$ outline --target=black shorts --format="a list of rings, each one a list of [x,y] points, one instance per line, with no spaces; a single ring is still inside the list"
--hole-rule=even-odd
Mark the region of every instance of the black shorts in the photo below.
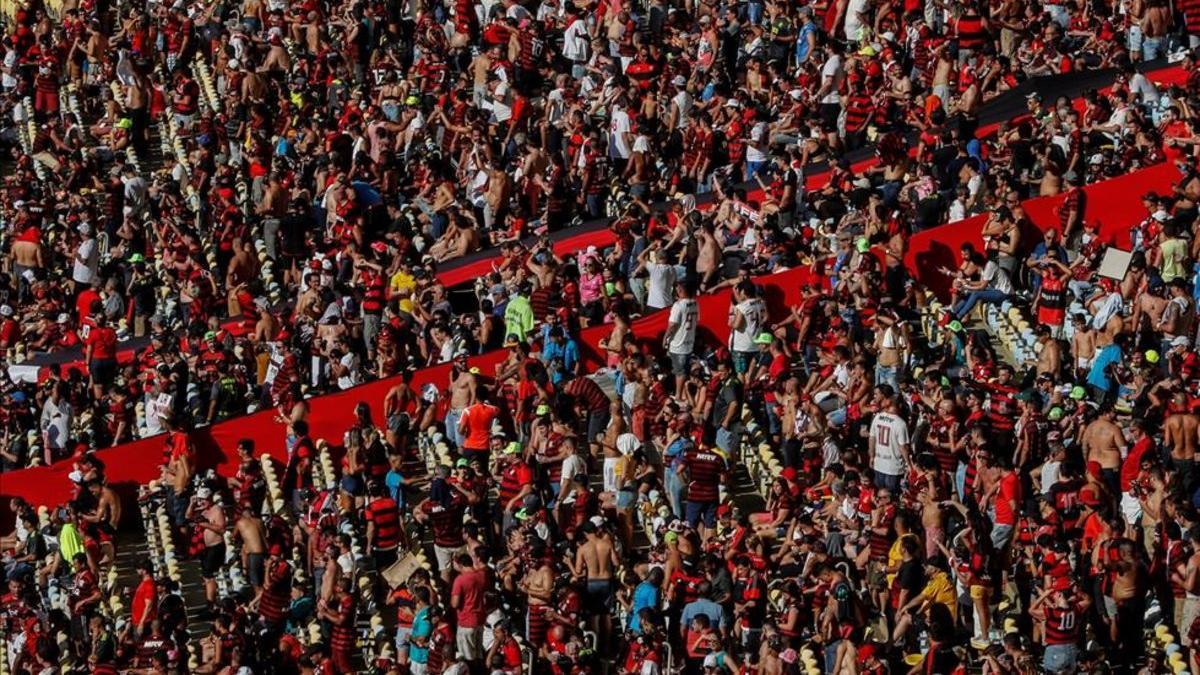
[[[110,385],[115,379],[117,373],[118,367],[116,359],[93,359],[89,364],[89,372],[94,383],[99,385],[106,386]]]
[[[247,564],[246,575],[251,586],[260,587],[263,585],[265,577],[265,554],[259,553],[251,553],[247,555]]]
[[[393,414],[387,418],[387,425],[390,432],[397,435],[403,435],[408,433],[411,427],[411,417],[406,413]]]
[[[841,112],[841,105],[837,103],[822,103],[819,107],[820,118],[823,132],[835,132],[838,128],[838,122]]]
[[[225,562],[226,554],[226,548],[224,543],[206,547],[203,552],[201,558],[201,576],[205,579],[214,579]]]

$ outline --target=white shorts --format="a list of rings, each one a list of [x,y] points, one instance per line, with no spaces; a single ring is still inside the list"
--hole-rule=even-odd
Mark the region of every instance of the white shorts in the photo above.
[[[1129,492],[1122,493],[1120,506],[1125,522],[1131,525],[1135,525],[1141,522],[1143,510],[1140,501]]]
[[[439,546],[435,544],[434,547],[435,557],[437,562],[438,570],[443,571],[451,568],[454,558],[466,551],[466,546],[461,546],[452,548]]]
[[[456,642],[459,658],[468,661],[478,660],[483,658],[484,654],[482,644],[483,630],[482,626],[468,628],[460,627],[456,629]]]

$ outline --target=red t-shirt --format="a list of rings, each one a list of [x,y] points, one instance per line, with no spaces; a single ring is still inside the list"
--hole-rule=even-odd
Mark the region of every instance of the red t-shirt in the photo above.
[[[112,328],[105,326],[103,327],[96,327],[89,331],[89,334],[86,342],[92,349],[92,360],[109,359],[115,359],[117,354],[117,334]]]
[[[147,621],[151,621],[156,617],[157,595],[156,585],[153,579],[143,579],[137,588],[133,597],[131,618],[135,626],[141,622],[144,615],[148,615]]]
[[[507,671],[519,671],[522,665],[521,652],[518,644],[514,639],[510,638],[499,648],[499,654],[502,658],[503,664],[501,669]]]
[[[86,288],[78,296],[76,302],[76,309],[80,323],[86,320],[90,315],[92,303],[101,299],[100,295],[92,288]]]
[[[460,605],[457,611],[457,623],[459,627],[475,628],[483,625],[486,615],[485,595],[487,590],[487,571],[480,569],[475,569],[465,572],[456,577],[452,585],[451,596],[460,598]]]
[[[1010,504],[1020,502],[1020,482],[1015,472],[1010,472],[1000,479],[999,488],[995,504],[995,520],[997,524],[1016,526],[1016,512]]]
[[[1142,458],[1147,451],[1151,449],[1153,444],[1152,440],[1149,436],[1145,436],[1132,447],[1122,464],[1120,472],[1120,485],[1122,492],[1129,492],[1131,489],[1131,484],[1137,477],[1140,472],[1140,466]]]

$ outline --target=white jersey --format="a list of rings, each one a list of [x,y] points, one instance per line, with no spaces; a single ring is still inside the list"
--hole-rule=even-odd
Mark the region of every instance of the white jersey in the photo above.
[[[909,444],[909,433],[906,421],[895,415],[884,412],[875,414],[870,427],[870,436],[875,442],[873,469],[877,472],[891,476],[903,475],[905,468],[901,449]]]
[[[761,345],[755,343],[753,339],[761,333],[766,322],[767,316],[765,305],[760,299],[753,298],[737,304],[735,309],[743,315],[744,321],[742,328],[733,330],[731,334],[731,349],[740,352],[756,352],[761,350]]]
[[[672,305],[669,319],[669,323],[678,326],[668,346],[668,351],[672,354],[684,355],[691,354],[694,350],[695,340],[698,321],[698,303],[694,298],[677,299]]]

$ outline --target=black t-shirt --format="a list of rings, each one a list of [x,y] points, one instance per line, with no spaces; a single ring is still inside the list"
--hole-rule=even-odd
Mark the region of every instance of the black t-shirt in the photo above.
[[[710,585],[712,590],[711,597],[715,598],[719,598],[727,595],[732,596],[733,590],[733,584],[731,576],[727,568],[720,568],[710,580]]]
[[[279,233],[281,248],[283,254],[294,257],[305,257],[306,253],[305,239],[310,225],[311,219],[302,214],[288,214],[280,221]]]
[[[739,404],[742,396],[741,385],[736,379],[730,378],[719,387],[713,407],[712,414],[712,424],[720,426],[724,419],[730,406]]]
[[[910,591],[909,598],[921,592],[925,585],[925,576],[921,561],[913,560],[902,562],[898,570],[896,581],[897,588]]]
[[[153,315],[156,309],[156,300],[155,293],[156,281],[146,273],[134,278],[130,284],[129,291],[133,301],[136,313],[142,316],[148,316]]]

